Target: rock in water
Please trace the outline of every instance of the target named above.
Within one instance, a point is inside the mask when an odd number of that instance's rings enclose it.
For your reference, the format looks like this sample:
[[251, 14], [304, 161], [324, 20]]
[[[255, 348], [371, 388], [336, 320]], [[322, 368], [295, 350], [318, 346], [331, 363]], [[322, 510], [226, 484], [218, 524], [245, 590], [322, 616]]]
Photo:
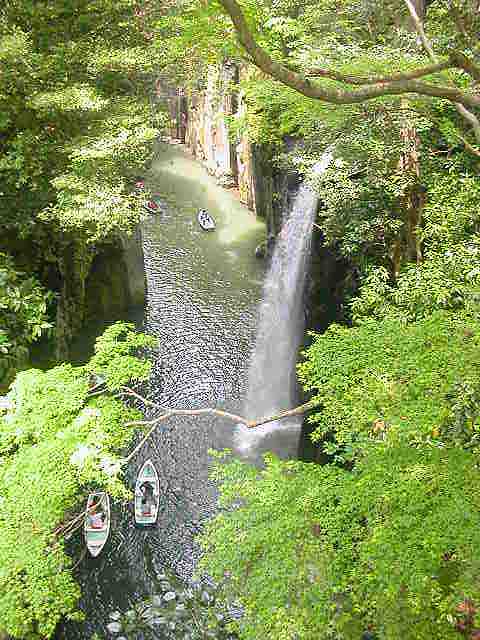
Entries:
[[172, 591], [168, 591], [168, 592], [164, 594], [163, 599], [165, 602], [169, 602], [175, 600], [176, 598], [176, 593]]
[[107, 629], [110, 634], [116, 634], [120, 633], [122, 629], [122, 625], [118, 622], [112, 622], [107, 625]]

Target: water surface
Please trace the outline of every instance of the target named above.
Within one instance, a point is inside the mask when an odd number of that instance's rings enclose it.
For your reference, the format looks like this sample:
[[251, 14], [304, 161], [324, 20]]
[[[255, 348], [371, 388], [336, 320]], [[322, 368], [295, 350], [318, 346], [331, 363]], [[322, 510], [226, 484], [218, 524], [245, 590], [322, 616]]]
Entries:
[[[180, 148], [162, 145], [147, 179], [147, 185], [163, 204], [160, 214], [146, 215], [141, 227], [147, 285], [144, 331], [158, 337], [159, 347], [155, 355], [152, 379], [143, 393], [162, 407], [196, 408], [214, 406], [241, 411], [245, 394], [249, 358], [255, 336], [257, 310], [260, 299], [265, 266], [254, 257], [255, 246], [265, 237], [264, 226], [231, 193], [218, 187], [212, 177]], [[234, 445], [234, 424], [215, 417], [173, 418], [162, 424], [156, 435], [133, 461], [127, 478], [132, 485], [143, 462], [150, 457], [158, 469], [161, 487], [160, 513], [157, 527], [147, 531], [133, 527], [133, 513], [129, 504], [115, 504], [111, 539], [98, 559], [84, 558], [78, 569], [84, 595], [82, 606], [88, 617], [84, 624], [66, 626], [59, 635], [66, 638], [89, 638], [94, 631], [104, 634], [109, 612], [125, 606], [154, 589], [155, 575], [168, 568], [185, 580], [191, 577], [199, 553], [193, 539], [203, 523], [215, 510], [216, 491], [208, 477], [210, 448], [223, 449]], [[198, 208], [207, 208], [218, 223], [214, 233], [202, 232], [195, 219]], [[153, 418], [160, 409], [148, 413]]]

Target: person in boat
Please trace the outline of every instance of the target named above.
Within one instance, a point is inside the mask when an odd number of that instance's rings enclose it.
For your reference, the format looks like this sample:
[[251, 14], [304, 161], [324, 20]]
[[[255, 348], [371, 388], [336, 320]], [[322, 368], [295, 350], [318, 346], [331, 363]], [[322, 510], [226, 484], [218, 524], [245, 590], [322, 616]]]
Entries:
[[88, 525], [92, 528], [102, 528], [104, 523], [105, 515], [101, 508], [100, 501], [90, 507], [88, 517]]
[[154, 500], [154, 488], [151, 482], [145, 481], [140, 485], [140, 491], [142, 495], [141, 503], [143, 511], [150, 511], [151, 506]]
[[140, 491], [142, 495], [141, 502], [141, 510], [143, 515], [150, 515], [154, 502], [154, 489], [152, 484], [148, 481], [144, 481], [140, 486]]

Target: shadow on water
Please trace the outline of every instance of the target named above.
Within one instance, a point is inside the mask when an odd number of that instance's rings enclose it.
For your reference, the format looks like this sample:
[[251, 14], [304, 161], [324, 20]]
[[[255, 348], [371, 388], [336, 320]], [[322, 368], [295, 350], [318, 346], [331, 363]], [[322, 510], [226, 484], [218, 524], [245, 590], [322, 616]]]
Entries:
[[[162, 407], [195, 408], [209, 406], [225, 407], [234, 412], [241, 412], [245, 394], [249, 357], [255, 337], [257, 311], [265, 268], [254, 256], [254, 248], [264, 237], [264, 226], [236, 200], [233, 194], [222, 190], [202, 168], [179, 149], [163, 146], [147, 178], [147, 185], [165, 204], [160, 214], [146, 216], [141, 227], [147, 287], [143, 330], [159, 339], [159, 348], [155, 358], [151, 380], [144, 394]], [[193, 538], [216, 509], [216, 489], [209, 479], [210, 458], [207, 450], [228, 448], [234, 445], [234, 424], [215, 417], [190, 418], [175, 417], [162, 424], [154, 437], [143, 448], [125, 474], [131, 487], [143, 462], [149, 457], [154, 461], [160, 476], [161, 500], [157, 527], [147, 531], [134, 528], [131, 504], [113, 505], [113, 524], [108, 544], [98, 559], [86, 558], [75, 570], [83, 591], [81, 606], [86, 616], [85, 623], [70, 623], [59, 629], [57, 637], [66, 639], [89, 638], [95, 633], [107, 637], [108, 614], [114, 609], [124, 609], [137, 599], [155, 590], [155, 576], [169, 569], [181, 580], [190, 580], [199, 554]], [[203, 206], [216, 218], [217, 231], [208, 235], [197, 226], [195, 212]], [[75, 555], [81, 551], [81, 538], [73, 542]], [[160, 409], [148, 414], [153, 418]]]

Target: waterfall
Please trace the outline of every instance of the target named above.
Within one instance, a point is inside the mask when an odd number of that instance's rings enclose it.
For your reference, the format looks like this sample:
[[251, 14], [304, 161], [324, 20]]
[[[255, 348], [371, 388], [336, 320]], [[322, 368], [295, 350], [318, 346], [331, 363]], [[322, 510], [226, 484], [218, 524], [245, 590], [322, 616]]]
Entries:
[[[312, 232], [318, 204], [318, 196], [307, 184], [303, 182], [294, 200], [290, 213], [284, 222], [277, 240], [269, 271], [266, 277], [260, 309], [257, 337], [250, 364], [248, 379], [248, 389], [245, 413], [250, 418], [272, 415], [280, 410], [293, 408], [297, 402], [296, 366], [298, 350], [304, 333], [304, 306], [303, 301], [305, 280], [311, 251]], [[272, 422], [252, 430], [241, 424], [236, 433], [236, 447], [239, 454], [252, 461], [259, 461], [263, 452], [272, 451], [283, 457], [296, 456], [301, 418], [283, 419], [280, 423]], [[328, 151], [313, 168], [314, 174], [319, 175], [327, 168], [333, 157]]]

